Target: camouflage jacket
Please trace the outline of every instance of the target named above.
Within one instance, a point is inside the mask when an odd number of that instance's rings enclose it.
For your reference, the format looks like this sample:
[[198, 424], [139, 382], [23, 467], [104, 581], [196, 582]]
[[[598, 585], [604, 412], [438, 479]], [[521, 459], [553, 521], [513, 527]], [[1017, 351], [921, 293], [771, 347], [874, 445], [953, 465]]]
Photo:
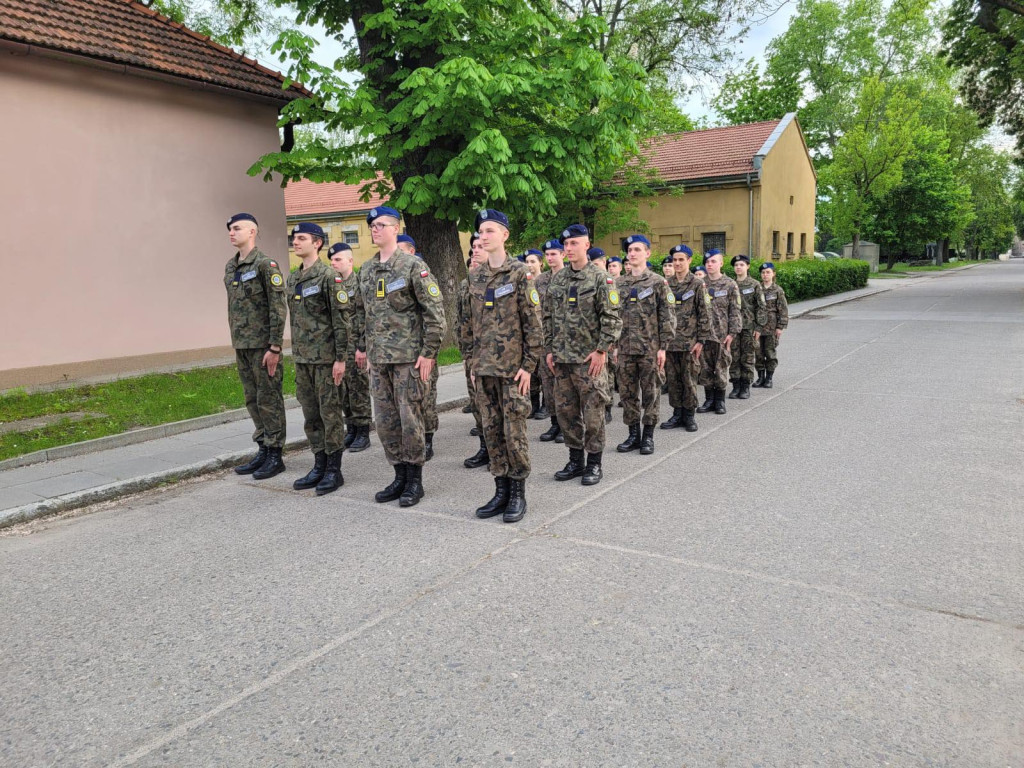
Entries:
[[415, 362], [419, 356], [436, 360], [440, 345], [447, 328], [441, 293], [425, 262], [399, 251], [385, 262], [381, 262], [379, 252], [362, 265], [359, 274], [359, 288], [362, 295], [366, 350], [371, 364], [377, 365]]
[[293, 358], [296, 363], [309, 364], [323, 364], [346, 360], [350, 352], [350, 322], [352, 302], [341, 286], [342, 278], [330, 267], [319, 259], [308, 268], [297, 269], [289, 275], [287, 283]]
[[[354, 271], [347, 279], [343, 278], [335, 283], [335, 296], [340, 301], [342, 297], [337, 291], [344, 291], [351, 310], [349, 314], [350, 323], [349, 342], [349, 349], [345, 360], [354, 364], [354, 355], [356, 348], [365, 349], [365, 331], [363, 305], [363, 299], [358, 287], [358, 274]], [[340, 274], [335, 276], [341, 278]]]
[[505, 263], [494, 269], [487, 262], [469, 274], [468, 319], [461, 327], [461, 345], [468, 350], [470, 371], [478, 376], [513, 377], [520, 368], [533, 372], [541, 356], [542, 329], [539, 308], [540, 300], [531, 275], [521, 263], [513, 259], [506, 259]]
[[710, 301], [704, 283], [688, 271], [682, 280], [670, 279], [668, 284], [672, 301], [676, 312], [676, 333], [672, 343], [668, 348], [671, 351], [689, 351], [697, 341], [703, 342], [713, 338], [709, 310]]
[[620, 354], [649, 355], [658, 350], [667, 350], [675, 334], [676, 318], [670, 301], [667, 283], [663, 277], [649, 270], [645, 270], [639, 275], [632, 275], [616, 282], [621, 298], [622, 331], [616, 346]]
[[581, 363], [594, 350], [606, 352], [618, 339], [622, 325], [619, 309], [619, 294], [611, 277], [591, 263], [578, 271], [568, 265], [552, 277], [543, 306], [544, 336], [544, 348], [553, 354], [554, 361], [562, 363]]
[[460, 282], [457, 290], [456, 299], [456, 306], [457, 334], [459, 349], [464, 361], [468, 360], [469, 350], [464, 341], [463, 329], [469, 321], [469, 279], [468, 277]]
[[552, 279], [554, 275], [551, 271], [544, 271], [534, 279], [534, 286], [538, 292], [538, 293], [542, 306]]
[[709, 309], [713, 340], [723, 342], [727, 335], [737, 336], [742, 331], [741, 301], [738, 288], [735, 281], [722, 273], [718, 280], [712, 281], [709, 274], [705, 279], [704, 284], [710, 300]]
[[752, 331], [764, 325], [766, 314], [765, 300], [762, 287], [759, 281], [748, 276], [745, 279], [736, 283], [740, 293], [743, 331]]
[[783, 288], [774, 282], [769, 288], [762, 288], [766, 305], [765, 322], [759, 329], [762, 333], [772, 332], [776, 329], [785, 329], [788, 325], [789, 318], [788, 311], [788, 303]]
[[238, 253], [226, 263], [224, 280], [227, 296], [229, 325], [233, 347], [237, 349], [253, 349], [282, 344], [286, 316], [285, 281], [277, 264], [255, 247], [244, 260], [239, 261]]

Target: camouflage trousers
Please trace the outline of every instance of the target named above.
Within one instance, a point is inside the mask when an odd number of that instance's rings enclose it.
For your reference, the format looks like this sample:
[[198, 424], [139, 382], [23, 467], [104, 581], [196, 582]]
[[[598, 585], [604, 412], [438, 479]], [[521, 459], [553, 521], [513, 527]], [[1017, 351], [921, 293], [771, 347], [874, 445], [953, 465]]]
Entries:
[[764, 370], [768, 372], [774, 372], [778, 365], [777, 350], [778, 343], [774, 331], [769, 331], [761, 336], [756, 348], [756, 366], [757, 370]]
[[522, 480], [528, 477], [531, 469], [528, 444], [527, 420], [531, 407], [529, 395], [521, 395], [517, 384], [512, 378], [481, 376], [476, 381], [475, 396], [483, 427], [483, 435], [490, 459], [489, 470], [493, 476]]
[[423, 382], [413, 363], [374, 365], [371, 369], [371, 382], [376, 414], [376, 430], [390, 464], [408, 463], [422, 466], [425, 462], [425, 420], [424, 407], [430, 382]]
[[623, 421], [627, 426], [636, 424], [655, 425], [658, 421], [661, 391], [661, 382], [656, 357], [651, 355], [619, 354], [617, 369], [620, 399], [623, 405]]
[[339, 389], [339, 393], [344, 413], [349, 422], [356, 426], [369, 426], [372, 420], [372, 412], [369, 388], [369, 376], [367, 370], [358, 368], [353, 360], [348, 360], [346, 366], [346, 372]]
[[554, 401], [558, 423], [564, 435], [566, 447], [570, 449], [584, 449], [591, 453], [601, 453], [605, 448], [605, 408], [611, 400], [606, 372], [594, 377], [589, 374], [589, 363], [556, 363], [554, 375]]
[[689, 351], [667, 351], [666, 370], [668, 387], [669, 403], [673, 409], [681, 408], [693, 410], [698, 406], [698, 397], [696, 392], [697, 382], [697, 375], [699, 364]]
[[[304, 431], [309, 443], [310, 450], [315, 453], [325, 451], [330, 454], [344, 450], [345, 428], [344, 415], [338, 386], [334, 384], [331, 364], [310, 364], [296, 363], [296, 396], [301, 406], [304, 418]], [[346, 378], [348, 373], [346, 365]]]
[[542, 349], [541, 359], [538, 367], [538, 371], [545, 405], [551, 414], [555, 415], [554, 402], [554, 376], [547, 364], [547, 351]]
[[708, 341], [704, 345], [698, 382], [702, 386], [723, 389], [727, 387], [731, 362], [730, 350], [726, 348], [723, 342]]
[[255, 427], [252, 441], [261, 443], [269, 448], [280, 448], [284, 446], [286, 431], [286, 420], [282, 389], [283, 381], [283, 365], [279, 363], [274, 377], [269, 377], [262, 363], [266, 348], [256, 349], [236, 349], [236, 360], [238, 372], [243, 388], [246, 407]]
[[732, 362], [730, 368], [730, 379], [740, 379], [752, 382], [756, 377], [755, 358], [755, 344], [753, 336], [753, 329], [743, 330], [734, 338], [731, 349]]
[[470, 370], [468, 364], [464, 362], [464, 370], [466, 381], [466, 386], [469, 397], [470, 404], [476, 427], [483, 432], [479, 407], [477, 403], [476, 392], [471, 376]]
[[425, 432], [433, 434], [437, 432], [439, 425], [439, 421], [437, 411], [437, 385], [440, 374], [436, 359], [435, 364], [430, 375], [428, 383], [429, 387], [424, 400], [424, 418]]

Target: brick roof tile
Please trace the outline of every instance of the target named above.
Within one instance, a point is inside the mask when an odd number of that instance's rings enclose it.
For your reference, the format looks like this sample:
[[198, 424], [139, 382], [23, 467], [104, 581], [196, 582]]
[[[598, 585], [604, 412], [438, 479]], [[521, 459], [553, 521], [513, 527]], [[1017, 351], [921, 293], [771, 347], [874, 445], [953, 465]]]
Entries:
[[290, 217], [334, 213], [367, 211], [387, 201], [376, 195], [371, 195], [369, 201], [363, 202], [360, 198], [360, 189], [363, 184], [350, 184], [330, 182], [316, 183], [306, 180], [289, 182], [285, 189], [285, 200], [286, 216]]
[[301, 86], [293, 85], [287, 91], [281, 90], [284, 80], [281, 75], [179, 24], [133, 0], [0, 0], [0, 39], [66, 52], [154, 71], [285, 101], [300, 97], [307, 93]]
[[753, 158], [782, 120], [761, 122], [665, 135], [651, 140], [646, 154], [665, 182], [685, 182], [699, 179], [738, 175], [753, 171]]

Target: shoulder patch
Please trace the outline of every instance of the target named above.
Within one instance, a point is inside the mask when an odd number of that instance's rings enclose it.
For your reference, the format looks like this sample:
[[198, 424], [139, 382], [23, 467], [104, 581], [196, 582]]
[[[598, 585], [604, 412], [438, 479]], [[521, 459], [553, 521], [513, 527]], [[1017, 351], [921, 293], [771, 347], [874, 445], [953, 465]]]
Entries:
[[535, 278], [534, 277], [533, 273], [529, 272], [526, 273], [526, 278], [527, 280], [531, 280]]
[[619, 293], [615, 290], [611, 290], [608, 295], [610, 303], [613, 305], [618, 305], [619, 301]]
[[540, 301], [538, 292], [535, 288], [531, 290], [529, 298], [534, 305], [539, 305]]
[[609, 277], [607, 278], [606, 279], [606, 283], [610, 285], [613, 285], [615, 281], [614, 282], [614, 278], [610, 277]]
[[340, 276], [336, 276], [335, 278], [335, 282], [338, 283], [344, 282]]
[[275, 286], [281, 286], [283, 283], [283, 277], [279, 274], [275, 274], [271, 276], [271, 283]]
[[439, 296], [439, 289], [437, 285], [433, 283], [430, 283], [427, 289], [429, 294], [435, 297]]
[[274, 261], [270, 261], [270, 266], [276, 268], [277, 268], [278, 264]]
[[420, 273], [420, 278], [424, 278], [428, 277], [430, 271], [426, 270], [422, 270]]

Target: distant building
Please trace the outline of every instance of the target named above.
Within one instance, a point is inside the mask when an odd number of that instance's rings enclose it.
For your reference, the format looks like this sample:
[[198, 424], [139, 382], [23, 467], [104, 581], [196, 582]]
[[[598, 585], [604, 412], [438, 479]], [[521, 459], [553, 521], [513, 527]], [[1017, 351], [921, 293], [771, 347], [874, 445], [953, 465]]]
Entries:
[[283, 190], [245, 173], [261, 155], [282, 149], [277, 124], [280, 108], [306, 92], [294, 85], [285, 92], [282, 77], [131, 0], [0, 0], [0, 94], [4, 164], [0, 183], [0, 317], [9, 332], [4, 343], [0, 389], [137, 371], [231, 355], [222, 267], [231, 255], [225, 224], [231, 213], [252, 212], [260, 222], [259, 248], [283, 260], [287, 252]]
[[[729, 256], [744, 252], [754, 258], [781, 261], [814, 254], [816, 174], [794, 112], [778, 120], [680, 133], [656, 138], [649, 147], [649, 159], [668, 189], [683, 188], [682, 196], [662, 195], [640, 204], [640, 216], [650, 226], [653, 249], [664, 254], [674, 245], [685, 242], [697, 255], [713, 248], [724, 249]], [[609, 252], [621, 250], [621, 242], [630, 232], [618, 232], [600, 238], [598, 244]]]

